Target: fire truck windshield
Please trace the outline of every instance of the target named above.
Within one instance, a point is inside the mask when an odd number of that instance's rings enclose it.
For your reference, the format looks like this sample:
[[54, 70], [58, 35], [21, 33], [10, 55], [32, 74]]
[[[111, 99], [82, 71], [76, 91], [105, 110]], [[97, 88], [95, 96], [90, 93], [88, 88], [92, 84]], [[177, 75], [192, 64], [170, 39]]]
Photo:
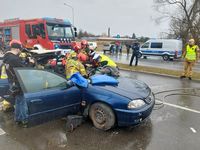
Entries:
[[49, 38], [49, 39], [54, 40], [58, 40], [60, 38], [73, 38], [73, 32], [71, 26], [63, 25], [64, 24], [59, 24], [47, 23], [47, 30]]

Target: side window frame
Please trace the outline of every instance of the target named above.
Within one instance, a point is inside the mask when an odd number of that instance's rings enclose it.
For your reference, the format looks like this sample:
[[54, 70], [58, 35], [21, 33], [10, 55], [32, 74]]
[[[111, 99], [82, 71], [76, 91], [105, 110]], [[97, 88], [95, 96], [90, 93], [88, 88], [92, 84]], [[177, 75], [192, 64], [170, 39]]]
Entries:
[[[141, 48], [149, 48], [150, 44], [150, 42], [146, 42], [148, 43], [144, 43], [141, 47]], [[149, 47], [146, 46], [147, 44], [148, 46]], [[144, 46], [145, 46], [146, 47], [144, 47]]]
[[40, 34], [39, 31], [40, 33], [39, 29], [39, 25], [37, 24], [32, 24], [32, 28], [33, 38], [35, 38], [36, 40], [37, 36], [38, 35]]
[[33, 37], [31, 29], [31, 24], [25, 24], [25, 31], [26, 35], [30, 38], [34, 38]]
[[46, 35], [44, 23], [40, 23], [39, 26], [41, 36], [44, 40], [46, 37]]
[[[25, 93], [37, 93], [35, 92], [50, 90], [55, 89], [59, 89], [66, 88], [66, 89], [70, 87], [67, 87], [67, 80], [61, 76], [57, 74], [53, 73], [49, 71], [40, 70], [36, 69], [26, 68], [27, 69], [20, 68], [16, 68], [14, 69], [19, 82], [22, 90], [24, 94]], [[62, 86], [58, 87], [60, 86], [56, 87], [56, 86], [49, 88], [43, 88], [39, 89], [36, 91], [28, 91], [26, 85], [25, 86], [23, 78], [18, 71], [20, 71], [20, 70], [35, 71], [40, 71], [44, 73], [48, 73], [59, 77], [62, 79], [63, 79], [63, 86], [61, 87]], [[43, 82], [43, 80], [41, 84], [45, 83], [46, 81]]]
[[161, 42], [152, 42], [150, 48], [161, 49], [163, 48], [163, 43]]

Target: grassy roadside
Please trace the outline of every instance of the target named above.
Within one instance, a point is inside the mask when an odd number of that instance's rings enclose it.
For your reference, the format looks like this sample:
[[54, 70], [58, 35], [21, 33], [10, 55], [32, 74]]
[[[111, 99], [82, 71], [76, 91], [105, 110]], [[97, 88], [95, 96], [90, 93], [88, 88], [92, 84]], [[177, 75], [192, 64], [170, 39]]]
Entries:
[[[156, 74], [165, 75], [169, 76], [180, 77], [180, 76], [182, 73], [182, 71], [179, 71], [166, 69], [151, 67], [144, 66], [140, 66], [134, 67], [136, 66], [130, 66], [126, 64], [118, 63], [117, 64], [121, 70], [122, 69], [132, 71], [144, 72]], [[198, 72], [193, 72], [193, 76], [192, 79], [196, 80], [200, 80], [200, 73]]]

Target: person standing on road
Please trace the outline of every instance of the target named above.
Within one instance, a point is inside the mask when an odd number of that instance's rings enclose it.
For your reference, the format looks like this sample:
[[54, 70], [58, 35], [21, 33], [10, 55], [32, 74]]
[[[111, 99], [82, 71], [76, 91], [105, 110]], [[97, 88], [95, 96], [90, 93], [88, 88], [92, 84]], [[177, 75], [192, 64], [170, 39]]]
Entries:
[[127, 54], [128, 56], [130, 51], [131, 45], [127, 43], [126, 46], [127, 52]]
[[182, 79], [188, 77], [189, 80], [192, 80], [192, 69], [195, 64], [198, 60], [198, 53], [199, 49], [197, 45], [195, 45], [195, 41], [194, 39], [190, 39], [187, 45], [186, 44], [186, 48], [183, 52], [183, 58], [185, 58], [184, 67], [184, 73], [183, 71], [182, 76], [179, 77]]
[[140, 46], [139, 43], [134, 43], [132, 46], [132, 51], [133, 49], [132, 56], [130, 62], [130, 64], [128, 65], [132, 66], [133, 61], [136, 56], [135, 66], [139, 65], [138, 64], [138, 58]]
[[19, 56], [21, 52], [22, 48], [22, 44], [20, 41], [16, 40], [12, 40], [10, 43], [11, 50], [5, 53], [4, 57], [3, 58], [3, 63], [5, 64], [6, 68], [6, 72], [8, 76], [8, 80], [10, 85], [10, 88], [14, 90], [14, 87], [16, 91], [17, 89], [17, 93], [15, 93], [14, 98], [15, 101], [13, 102], [14, 101], [8, 102], [16, 106], [15, 107], [15, 120], [16, 122], [20, 122], [24, 125], [26, 125], [28, 120], [28, 109], [27, 104], [23, 96], [20, 87], [19, 89], [19, 84], [17, 81], [16, 74], [15, 76], [14, 68], [19, 67], [34, 66], [34, 60], [30, 58], [29, 59], [29, 64], [23, 64], [23, 62]]

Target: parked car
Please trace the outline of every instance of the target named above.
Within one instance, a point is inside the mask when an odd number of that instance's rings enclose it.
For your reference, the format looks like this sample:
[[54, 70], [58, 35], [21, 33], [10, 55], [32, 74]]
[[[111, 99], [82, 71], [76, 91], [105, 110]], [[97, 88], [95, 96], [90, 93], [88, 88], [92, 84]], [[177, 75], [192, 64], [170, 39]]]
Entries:
[[107, 50], [109, 53], [114, 53], [116, 51], [116, 47], [115, 44], [107, 44], [103, 45], [103, 51], [105, 55], [106, 53]]
[[173, 59], [181, 58], [182, 52], [182, 42], [181, 40], [169, 39], [156, 39], [152, 40], [149, 40], [143, 44], [140, 48], [140, 53], [139, 57], [145, 56], [143, 57], [152, 56], [162, 56], [165, 61], [169, 60], [170, 58]]
[[[98, 77], [103, 77], [101, 76], [95, 76], [91, 77], [90, 81], [85, 88], [81, 87], [76, 84], [71, 84], [71, 81], [68, 81], [64, 78], [57, 74], [45, 70], [41, 70], [30, 68], [16, 68], [15, 72], [22, 91], [22, 95], [24, 99], [27, 104], [28, 110], [28, 123], [32, 124], [36, 124], [45, 122], [56, 118], [60, 118], [69, 115], [80, 114], [81, 112], [85, 116], [90, 118], [96, 128], [104, 130], [108, 130], [116, 125], [121, 126], [130, 126], [138, 124], [150, 116], [151, 113], [154, 106], [155, 100], [154, 96], [150, 88], [144, 83], [140, 81], [136, 80], [131, 81], [123, 82], [119, 82], [115, 79], [111, 77], [103, 75], [104, 79], [100, 81]], [[7, 80], [0, 80], [0, 96], [6, 98], [7, 91], [9, 88]], [[114, 85], [108, 84], [112, 81], [114, 81]]]

